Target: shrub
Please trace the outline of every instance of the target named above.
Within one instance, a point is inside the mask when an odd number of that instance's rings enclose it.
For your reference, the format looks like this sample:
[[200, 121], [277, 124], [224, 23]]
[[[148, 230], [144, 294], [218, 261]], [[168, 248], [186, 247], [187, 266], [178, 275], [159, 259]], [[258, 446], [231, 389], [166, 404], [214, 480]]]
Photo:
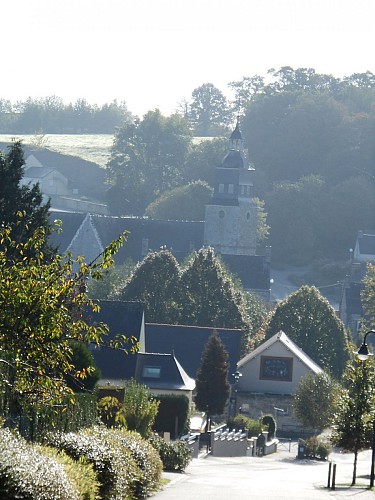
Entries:
[[158, 453], [149, 442], [144, 440], [138, 433], [126, 431], [120, 429], [110, 431], [117, 445], [129, 449], [133, 458], [139, 469], [140, 473], [139, 479], [135, 481], [133, 489], [136, 498], [143, 498], [149, 495], [159, 488], [163, 466], [161, 459]]
[[[187, 433], [189, 429], [189, 399], [184, 395], [175, 395], [167, 394], [165, 395], [159, 395], [155, 396], [156, 400], [160, 401], [158, 411], [153, 428], [156, 432], [169, 432], [173, 438], [177, 438], [177, 437]], [[176, 417], [177, 419], [177, 436], [175, 435], [176, 429]]]
[[123, 404], [116, 416], [117, 421], [124, 424], [127, 429], [139, 432], [143, 438], [148, 438], [151, 434], [153, 425], [158, 411], [159, 401], [153, 400], [148, 388], [142, 384], [138, 384], [135, 380], [130, 380], [126, 386]]
[[43, 454], [51, 457], [59, 463], [63, 465], [65, 471], [69, 479], [75, 487], [79, 494], [79, 497], [85, 500], [96, 500], [98, 498], [99, 489], [100, 485], [98, 481], [92, 465], [83, 457], [77, 461], [74, 460], [63, 451], [60, 451], [50, 447], [38, 445], [35, 447], [40, 450]]
[[182, 441], [178, 441], [166, 442], [156, 434], [150, 437], [150, 443], [156, 450], [158, 452], [163, 464], [163, 469], [167, 471], [183, 471], [188, 465], [192, 458], [190, 449], [186, 443]]
[[58, 433], [48, 436], [48, 442], [52, 445], [63, 450], [76, 461], [84, 457], [92, 464], [100, 483], [100, 496], [108, 500], [115, 500], [133, 498], [134, 483], [139, 479], [139, 472], [135, 462], [132, 457], [130, 451], [126, 449], [121, 449], [115, 445], [109, 430], [104, 427], [97, 427], [81, 431], [78, 433]]
[[263, 426], [261, 421], [252, 419], [244, 415], [240, 414], [233, 419], [228, 419], [227, 424], [229, 428], [242, 429], [246, 429], [249, 437], [258, 436], [263, 430]]
[[317, 436], [313, 436], [306, 440], [305, 449], [305, 456], [309, 458], [325, 460], [332, 451], [332, 447], [328, 440], [321, 438]]
[[13, 434], [7, 429], [0, 429], [0, 498], [14, 499], [41, 500], [79, 500], [80, 497], [78, 492], [70, 481], [67, 474], [64, 469], [63, 465], [54, 459], [43, 454], [40, 448], [34, 447], [26, 442], [23, 438]]

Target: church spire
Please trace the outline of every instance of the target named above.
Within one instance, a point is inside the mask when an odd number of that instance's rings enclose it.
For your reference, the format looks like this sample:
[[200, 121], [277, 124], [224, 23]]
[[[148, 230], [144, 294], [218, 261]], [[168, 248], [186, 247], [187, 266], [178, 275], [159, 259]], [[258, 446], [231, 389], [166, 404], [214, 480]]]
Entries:
[[244, 143], [242, 135], [240, 128], [240, 118], [238, 114], [237, 119], [236, 126], [231, 135], [230, 134], [229, 145], [229, 150], [233, 150], [243, 152], [244, 148]]

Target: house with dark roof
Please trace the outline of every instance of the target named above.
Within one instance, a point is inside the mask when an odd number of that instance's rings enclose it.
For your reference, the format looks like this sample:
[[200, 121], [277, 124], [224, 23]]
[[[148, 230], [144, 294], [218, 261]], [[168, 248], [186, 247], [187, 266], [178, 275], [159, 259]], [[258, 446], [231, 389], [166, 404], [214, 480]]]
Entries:
[[145, 348], [146, 352], [160, 353], [173, 353], [181, 364], [190, 378], [195, 379], [198, 368], [200, 367], [202, 354], [210, 336], [214, 330], [217, 332], [228, 354], [229, 371], [228, 369], [229, 382], [232, 382], [231, 375], [236, 369], [237, 363], [240, 359], [241, 343], [241, 330], [235, 329], [231, 329], [177, 325], [155, 324], [145, 323]]
[[188, 376], [186, 372], [173, 353], [166, 354], [158, 353], [146, 353], [140, 352], [137, 356], [137, 360], [135, 378], [137, 382], [147, 386], [153, 394], [157, 395], [162, 394], [166, 394], [185, 395], [188, 399], [191, 406], [192, 403], [192, 397], [195, 386], [195, 379]]
[[294, 414], [292, 405], [294, 396], [299, 383], [304, 376], [310, 373], [317, 375], [324, 371], [283, 332], [280, 331], [244, 357], [238, 362], [237, 369], [241, 375], [236, 385], [236, 396], [231, 402], [237, 404], [237, 408], [233, 408], [233, 413], [241, 412], [256, 420], [266, 414], [273, 414], [277, 419], [277, 426], [280, 431], [291, 432], [298, 430], [300, 425]]

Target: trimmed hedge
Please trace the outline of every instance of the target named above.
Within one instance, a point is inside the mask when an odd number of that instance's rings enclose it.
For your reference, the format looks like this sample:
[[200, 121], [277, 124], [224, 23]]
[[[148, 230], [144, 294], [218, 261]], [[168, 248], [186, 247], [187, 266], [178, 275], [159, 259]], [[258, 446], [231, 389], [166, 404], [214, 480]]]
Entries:
[[186, 443], [182, 441], [176, 441], [166, 442], [159, 436], [156, 434], [151, 436], [149, 440], [151, 444], [159, 454], [163, 464], [163, 469], [167, 471], [184, 471], [188, 465], [192, 458], [190, 449]]
[[[179, 436], [186, 434], [189, 429], [189, 399], [184, 395], [175, 395], [154, 395], [154, 398], [160, 402], [157, 415], [153, 427], [156, 432], [170, 432], [170, 435], [175, 439]], [[177, 419], [177, 437], [176, 434], [176, 417]]]
[[120, 429], [108, 429], [104, 426], [96, 427], [83, 430], [78, 433], [70, 433], [66, 434], [58, 433], [49, 436], [48, 443], [64, 451], [76, 460], [85, 457], [93, 466], [100, 483], [100, 497], [109, 500], [116, 500], [142, 498], [159, 487], [162, 468], [160, 459], [147, 442], [142, 442], [140, 436]]
[[12, 499], [43, 500], [78, 500], [81, 498], [79, 493], [70, 480], [63, 465], [56, 460], [43, 454], [41, 449], [28, 444], [23, 438], [14, 434], [8, 429], [2, 428], [0, 431], [0, 498]]

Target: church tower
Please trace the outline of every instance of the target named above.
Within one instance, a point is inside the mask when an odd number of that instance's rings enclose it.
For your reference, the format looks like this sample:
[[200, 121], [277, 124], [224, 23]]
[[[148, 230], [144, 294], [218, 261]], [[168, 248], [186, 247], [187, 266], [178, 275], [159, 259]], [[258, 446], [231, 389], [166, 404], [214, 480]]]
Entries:
[[238, 118], [237, 124], [229, 139], [228, 151], [221, 164], [216, 167], [214, 189], [214, 194], [205, 209], [204, 245], [213, 247], [217, 253], [224, 255], [241, 255], [252, 256], [256, 254], [256, 236], [258, 213], [258, 207], [252, 202], [253, 176], [254, 169], [249, 165], [244, 152], [244, 145]]

